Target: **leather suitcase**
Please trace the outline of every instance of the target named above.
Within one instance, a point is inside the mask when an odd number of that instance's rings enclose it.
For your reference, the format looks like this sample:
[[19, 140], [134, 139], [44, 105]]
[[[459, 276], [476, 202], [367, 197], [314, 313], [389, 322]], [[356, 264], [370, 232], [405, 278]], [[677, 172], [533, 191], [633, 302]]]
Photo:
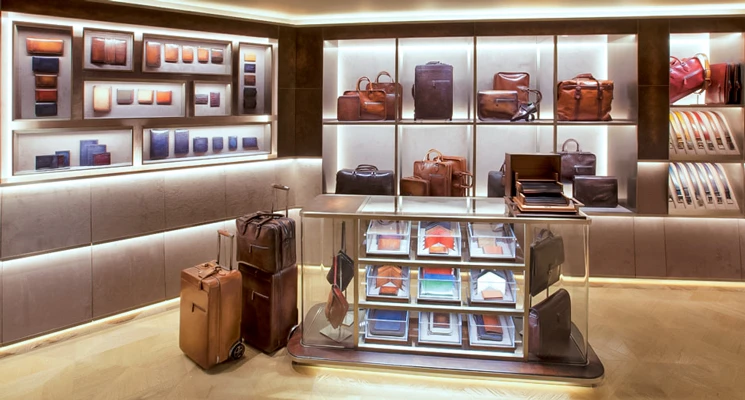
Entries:
[[343, 169], [337, 172], [336, 179], [336, 194], [376, 195], [384, 195], [391, 196], [395, 195], [395, 176], [393, 171], [389, 170], [379, 170], [375, 165], [362, 164], [353, 169]]
[[414, 114], [414, 120], [425, 119], [438, 119], [451, 120], [453, 113], [453, 66], [438, 62], [429, 62], [425, 65], [419, 65], [415, 67], [415, 83], [412, 89], [412, 93], [415, 107]]
[[[259, 212], [242, 216], [235, 220], [238, 234], [237, 245], [237, 260], [239, 265], [246, 264], [271, 274], [278, 272], [296, 265], [296, 236], [295, 221], [289, 217], [287, 206], [285, 215], [274, 213], [274, 201], [271, 212]], [[274, 184], [273, 188], [277, 190], [284, 190], [289, 194], [289, 187]]]
[[571, 301], [569, 293], [564, 289], [560, 289], [540, 303], [530, 308], [529, 316], [529, 352], [542, 359], [551, 358], [561, 358], [566, 356], [571, 344], [571, 332], [572, 328], [571, 313]]
[[244, 342], [266, 353], [271, 353], [282, 347], [286, 346], [289, 335], [298, 320], [297, 297], [297, 266], [295, 265], [273, 274], [262, 271], [246, 265], [239, 265], [243, 282], [243, 310], [241, 328], [241, 336]]
[[179, 344], [182, 351], [202, 368], [206, 369], [230, 359], [238, 359], [243, 356], [245, 348], [240, 339], [241, 304], [241, 273], [232, 269], [232, 263], [227, 270], [219, 266], [220, 252], [220, 238], [225, 237], [231, 238], [230, 253], [228, 257], [232, 259], [233, 235], [221, 229], [218, 233], [218, 256], [217, 260], [183, 270], [181, 274]]

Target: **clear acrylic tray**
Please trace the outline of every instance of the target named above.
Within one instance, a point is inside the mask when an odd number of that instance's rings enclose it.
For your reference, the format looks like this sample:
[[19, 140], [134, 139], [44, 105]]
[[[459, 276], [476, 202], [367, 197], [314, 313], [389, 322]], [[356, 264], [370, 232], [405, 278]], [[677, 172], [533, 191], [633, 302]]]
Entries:
[[506, 305], [515, 306], [517, 302], [519, 288], [516, 282], [513, 272], [508, 270], [486, 270], [472, 269], [470, 273], [469, 291], [471, 304]]
[[409, 311], [368, 309], [366, 316], [366, 320], [365, 339], [400, 342], [407, 342], [409, 329]]
[[[484, 316], [471, 314], [468, 317], [468, 329], [470, 348], [483, 348], [492, 349], [497, 348], [515, 350], [515, 326], [512, 317], [501, 315], [488, 315]], [[490, 318], [487, 320], [478, 320], [479, 317], [484, 318]]]
[[368, 254], [399, 255], [408, 255], [410, 247], [411, 221], [396, 221], [372, 220], [367, 231], [366, 249]]
[[493, 223], [468, 223], [469, 249], [471, 258], [506, 259], [515, 259], [516, 238], [509, 224]]
[[[410, 273], [408, 267], [400, 267], [387, 265], [385, 266], [367, 266], [366, 271], [366, 294], [368, 298], [374, 298], [382, 300], [404, 301], [408, 301], [410, 296]], [[393, 272], [387, 268], [399, 268], [400, 274]]]
[[428, 267], [426, 268], [419, 268], [418, 275], [418, 300], [452, 303], [460, 303], [461, 299], [461, 279], [460, 270], [456, 268], [436, 268]]
[[419, 327], [418, 342], [425, 344], [451, 345], [462, 346], [462, 323], [461, 314], [432, 312], [420, 312], [419, 317]]
[[417, 256], [423, 256], [446, 257], [461, 257], [461, 237], [460, 224], [457, 222], [430, 222], [420, 221], [418, 227], [418, 233]]

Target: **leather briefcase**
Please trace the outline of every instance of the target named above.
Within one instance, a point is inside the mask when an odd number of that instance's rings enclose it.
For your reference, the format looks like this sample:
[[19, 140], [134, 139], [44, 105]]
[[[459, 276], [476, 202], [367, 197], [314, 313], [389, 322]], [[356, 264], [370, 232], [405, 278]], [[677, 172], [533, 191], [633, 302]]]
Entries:
[[618, 182], [616, 177], [598, 176], [577, 176], [574, 178], [573, 191], [573, 197], [579, 202], [583, 204], [587, 207], [596, 207], [615, 208], [618, 204]]
[[[375, 82], [369, 82], [367, 85], [367, 89], [383, 90], [386, 94], [386, 120], [395, 120], [402, 115], [402, 103], [403, 89], [401, 83], [396, 83], [388, 72], [382, 71], [377, 75]], [[387, 76], [392, 82], [380, 82], [381, 76]]]
[[[577, 175], [595, 175], [596, 171], [596, 157], [592, 152], [582, 152], [579, 143], [574, 139], [568, 139], [562, 144], [562, 149], [560, 153], [561, 157], [561, 181], [571, 181]], [[569, 143], [574, 143], [576, 146], [576, 151], [568, 151], [567, 148]]]
[[451, 182], [452, 182], [451, 196], [456, 197], [466, 197], [468, 189], [473, 187], [473, 175], [468, 170], [468, 163], [466, 157], [456, 156], [447, 156], [435, 149], [430, 149], [425, 159], [429, 159], [430, 154], [435, 154], [434, 160], [440, 161], [451, 166], [452, 174]]
[[561, 121], [611, 121], [611, 105], [613, 98], [614, 82], [610, 80], [598, 80], [589, 74], [580, 74], [569, 80], [562, 81], [558, 83], [557, 106], [557, 119]]
[[[478, 97], [477, 112], [479, 120], [510, 120], [518, 113], [520, 104], [517, 90], [489, 90], [487, 91], [478, 91]], [[527, 95], [528, 91], [520, 91]]]
[[428, 180], [421, 178], [417, 176], [413, 176], [409, 177], [405, 177], [401, 179], [401, 196], [429, 196], [430, 189]]
[[670, 56], [669, 100], [671, 104], [697, 91], [706, 89], [711, 80], [711, 71], [707, 55], [699, 53], [693, 57], [681, 59]]
[[337, 98], [337, 121], [360, 121], [360, 99], [356, 92], [352, 92], [355, 94], [343, 95]]
[[558, 291], [530, 309], [529, 314], [529, 353], [543, 359], [552, 358], [565, 358], [572, 346], [571, 337], [572, 324], [571, 317], [571, 301], [569, 293], [564, 289], [559, 289]]
[[530, 290], [532, 296], [536, 296], [558, 281], [560, 276], [560, 268], [564, 261], [565, 257], [563, 238], [558, 235], [554, 235], [549, 229], [542, 229], [533, 242], [530, 247], [531, 264], [530, 271], [531, 275]]
[[386, 92], [382, 90], [370, 89], [361, 90], [361, 82], [366, 80], [366, 81], [370, 82], [369, 78], [365, 77], [362, 77], [357, 80], [356, 91], [344, 91], [343, 96], [359, 96], [359, 120], [368, 120], [373, 121], [386, 119]]
[[729, 80], [731, 83], [728, 94], [728, 104], [741, 104], [742, 87], [741, 82], [741, 64], [728, 64], [728, 72]]
[[428, 181], [429, 183], [429, 196], [441, 196], [450, 197], [452, 192], [452, 165], [438, 160], [431, 160], [428, 153], [427, 157], [423, 160], [415, 161], [413, 167], [414, 175]]
[[504, 176], [505, 168], [505, 164], [503, 163], [499, 171], [488, 171], [487, 196], [492, 197], [500, 198], [505, 196], [505, 180]]
[[530, 88], [530, 75], [525, 72], [499, 72], [493, 76], [493, 90], [510, 90], [518, 92], [518, 99], [521, 104], [527, 104], [529, 101], [529, 92], [525, 91], [518, 91], [519, 86], [520, 87]]
[[427, 119], [436, 119], [451, 120], [453, 113], [453, 66], [435, 61], [429, 62], [425, 65], [419, 65], [415, 67], [415, 83], [412, 89], [412, 94], [414, 98], [414, 120]]
[[710, 83], [706, 89], [705, 102], [710, 105], [719, 104], [725, 104], [729, 101], [730, 89], [732, 91], [730, 75], [730, 65], [725, 63], [719, 63], [717, 64], [711, 64], [710, 69], [711, 73], [710, 78]]
[[336, 194], [375, 195], [386, 195], [391, 196], [395, 195], [395, 175], [393, 171], [389, 170], [380, 170], [374, 165], [362, 164], [353, 169], [343, 169], [337, 172], [336, 177]]

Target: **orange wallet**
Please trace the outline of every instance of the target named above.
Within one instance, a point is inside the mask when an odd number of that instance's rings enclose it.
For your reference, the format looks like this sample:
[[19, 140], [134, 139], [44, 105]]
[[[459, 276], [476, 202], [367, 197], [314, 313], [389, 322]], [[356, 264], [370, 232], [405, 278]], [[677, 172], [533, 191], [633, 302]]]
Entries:
[[182, 49], [181, 58], [182, 56], [182, 62], [187, 63], [192, 63], [194, 60], [194, 47], [188, 46], [183, 46]]
[[38, 55], [42, 55], [63, 56], [64, 42], [62, 39], [48, 39], [26, 38], [26, 48], [28, 54]]
[[165, 44], [165, 62], [172, 63], [176, 63], [178, 62], [179, 54], [179, 45], [173, 44]]
[[57, 88], [57, 75], [53, 75], [35, 74], [35, 84], [36, 88]]
[[172, 91], [157, 91], [156, 96], [156, 98], [157, 104], [162, 105], [170, 105], [172, 102]]
[[207, 63], [209, 60], [209, 49], [200, 47], [197, 51], [197, 58], [199, 63]]
[[35, 102], [57, 102], [57, 89], [36, 89], [35, 94]]
[[151, 42], [149, 41], [145, 43], [146, 53], [146, 66], [154, 68], [157, 68], [161, 66], [161, 44], [157, 42]]

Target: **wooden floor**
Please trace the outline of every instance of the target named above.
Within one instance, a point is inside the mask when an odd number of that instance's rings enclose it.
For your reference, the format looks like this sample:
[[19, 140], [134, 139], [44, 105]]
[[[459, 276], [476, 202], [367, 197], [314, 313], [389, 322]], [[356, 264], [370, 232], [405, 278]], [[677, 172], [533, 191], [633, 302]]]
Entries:
[[649, 286], [596, 286], [591, 289], [590, 341], [605, 365], [606, 379], [599, 387], [589, 388], [405, 374], [294, 367], [283, 350], [271, 357], [250, 350], [241, 362], [221, 366], [205, 373], [183, 356], [178, 347], [178, 309], [137, 320], [96, 333], [43, 347], [26, 353], [0, 358], [0, 399], [366, 399], [421, 399], [432, 400], [481, 399], [745, 399], [745, 289]]

